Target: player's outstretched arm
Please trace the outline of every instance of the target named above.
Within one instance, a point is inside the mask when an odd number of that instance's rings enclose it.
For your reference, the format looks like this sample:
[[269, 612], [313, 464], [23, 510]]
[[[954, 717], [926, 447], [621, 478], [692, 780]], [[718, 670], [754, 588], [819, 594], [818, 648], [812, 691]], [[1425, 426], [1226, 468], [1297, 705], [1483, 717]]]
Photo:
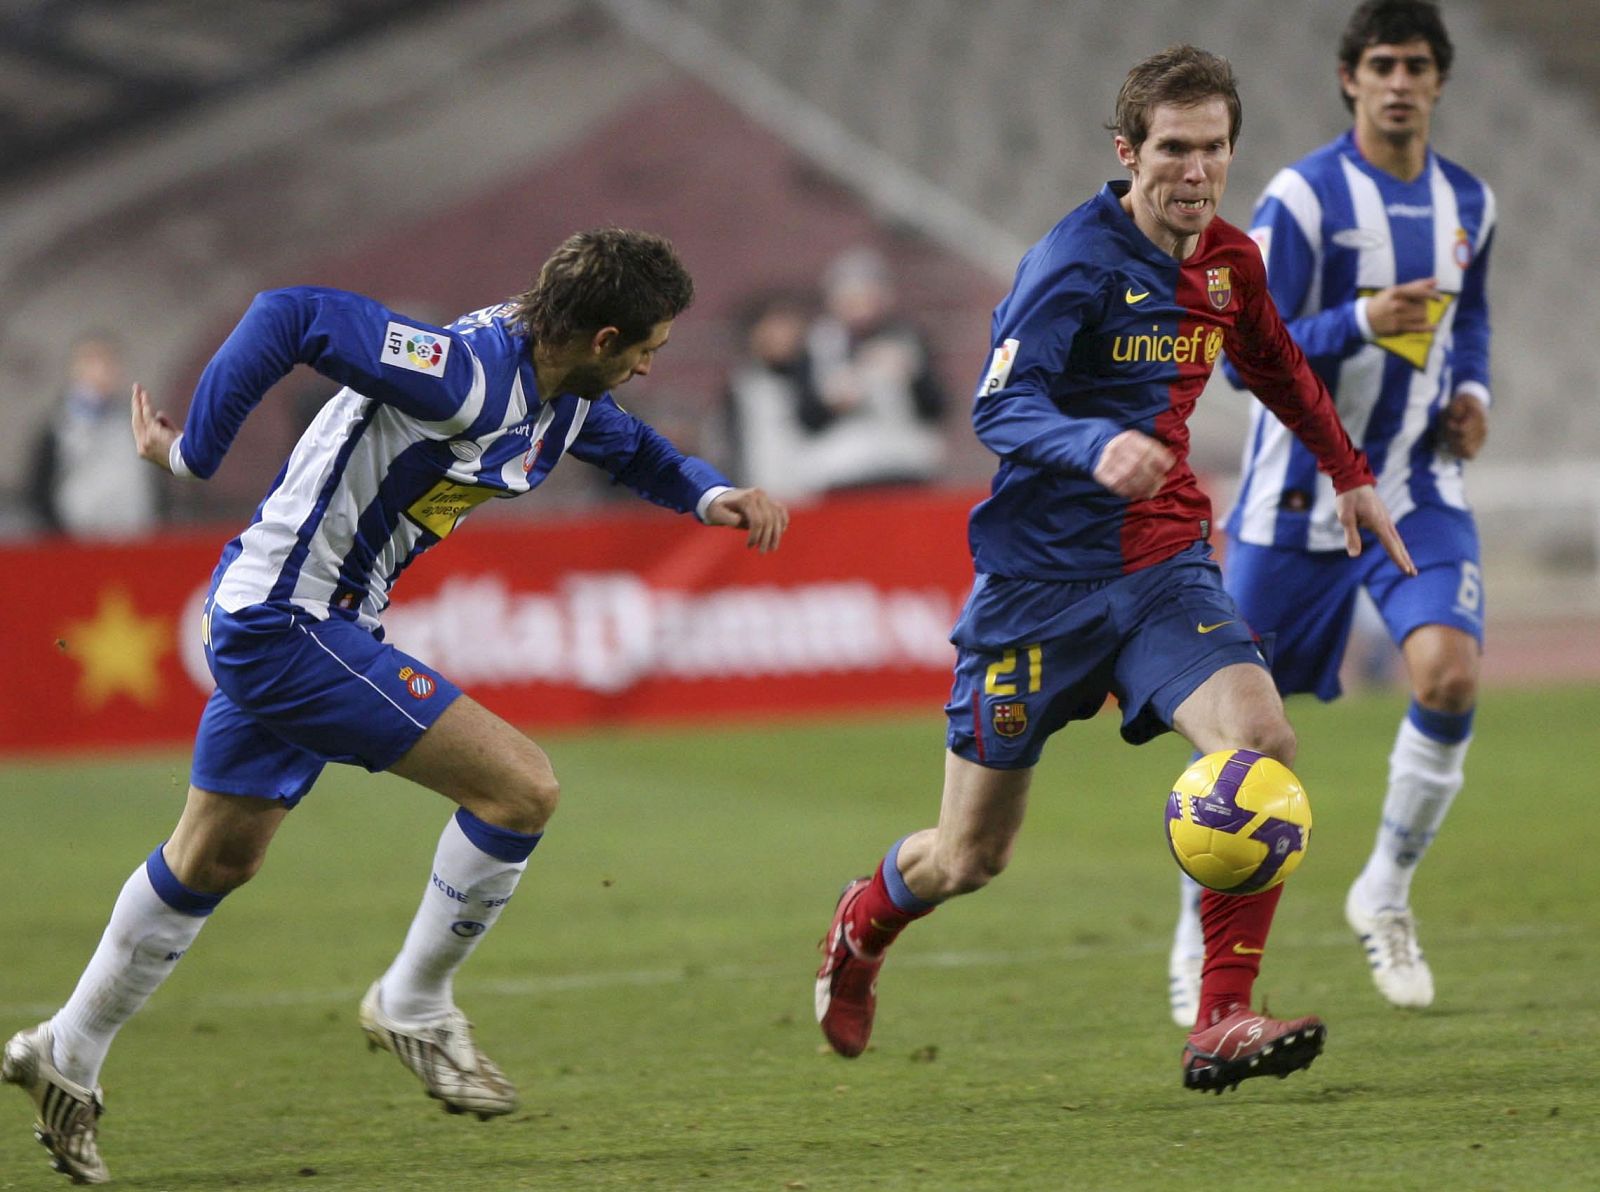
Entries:
[[1385, 505], [1372, 485], [1361, 485], [1336, 496], [1336, 513], [1345, 531], [1347, 552], [1352, 557], [1361, 554], [1360, 530], [1364, 528], [1373, 531], [1392, 560], [1407, 576], [1415, 576], [1417, 572], [1414, 562]]
[[167, 471], [171, 471], [171, 449], [180, 432], [179, 426], [165, 413], [155, 408], [148, 393], [141, 385], [135, 384], [132, 389], [131, 407], [132, 431], [137, 451], [140, 457]]
[[776, 549], [789, 523], [788, 509], [758, 488], [731, 489], [719, 495], [706, 510], [705, 519], [707, 524], [748, 530], [747, 546], [766, 553]]

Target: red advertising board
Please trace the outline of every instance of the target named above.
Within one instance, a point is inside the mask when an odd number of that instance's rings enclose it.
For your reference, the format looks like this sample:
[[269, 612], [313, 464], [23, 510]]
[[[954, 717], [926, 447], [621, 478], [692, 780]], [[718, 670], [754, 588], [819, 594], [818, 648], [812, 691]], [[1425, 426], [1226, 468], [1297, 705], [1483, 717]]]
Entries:
[[[488, 706], [528, 730], [671, 719], [723, 723], [741, 717], [919, 705], [935, 716], [948, 690], [953, 651], [946, 637], [971, 579], [964, 524], [976, 494], [913, 490], [836, 498], [796, 512], [781, 550], [766, 557], [744, 549], [742, 535], [646, 506], [532, 523], [487, 520], [468, 524], [406, 572], [385, 620], [390, 640], [443, 670]], [[0, 751], [11, 753], [188, 743], [210, 687], [198, 638], [199, 608], [225, 534], [167, 536], [132, 545], [100, 546], [60, 543], [0, 547], [0, 593], [4, 593], [4, 684], [0, 684]]]

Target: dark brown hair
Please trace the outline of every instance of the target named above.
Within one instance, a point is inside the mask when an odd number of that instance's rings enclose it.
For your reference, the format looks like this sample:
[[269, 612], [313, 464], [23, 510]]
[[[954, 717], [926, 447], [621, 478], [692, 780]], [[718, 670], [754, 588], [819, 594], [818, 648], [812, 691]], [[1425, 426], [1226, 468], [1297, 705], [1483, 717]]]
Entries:
[[603, 228], [576, 233], [561, 244], [544, 264], [533, 287], [512, 299], [515, 323], [536, 343], [560, 344], [612, 325], [621, 332], [622, 348], [645, 339], [656, 324], [673, 319], [694, 301], [693, 282], [669, 241], [652, 233], [618, 228]]
[[[1429, 43], [1441, 80], [1447, 76], [1453, 61], [1453, 47], [1437, 5], [1426, 0], [1368, 0], [1355, 10], [1344, 29], [1339, 46], [1339, 60], [1353, 76], [1365, 49], [1373, 45], [1398, 45], [1421, 39]], [[1341, 97], [1347, 109], [1353, 111], [1355, 102], [1341, 89]]]
[[1114, 119], [1105, 128], [1125, 138], [1136, 151], [1148, 135], [1151, 111], [1161, 103], [1190, 108], [1215, 97], [1226, 101], [1230, 119], [1229, 145], [1236, 146], [1242, 126], [1242, 107], [1231, 65], [1226, 59], [1191, 45], [1184, 44], [1171, 47], [1140, 62], [1130, 70], [1118, 94]]

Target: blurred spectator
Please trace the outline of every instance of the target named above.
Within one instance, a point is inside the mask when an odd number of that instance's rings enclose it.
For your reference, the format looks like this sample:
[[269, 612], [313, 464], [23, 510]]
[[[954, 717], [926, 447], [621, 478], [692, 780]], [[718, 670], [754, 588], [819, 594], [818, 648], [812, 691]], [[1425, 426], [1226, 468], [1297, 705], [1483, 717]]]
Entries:
[[895, 293], [885, 260], [874, 250], [856, 247], [833, 260], [824, 276], [824, 311], [811, 327], [807, 347], [814, 388], [798, 415], [812, 435], [810, 454], [821, 488], [835, 489], [932, 480], [945, 456], [941, 422], [948, 398], [932, 371], [930, 354], [921, 331], [897, 311]]
[[758, 296], [739, 321], [744, 341], [744, 356], [730, 374], [724, 407], [733, 474], [783, 500], [811, 496], [825, 487], [827, 478], [818, 474], [809, 457], [811, 426], [828, 419], [813, 386], [806, 344], [813, 306], [801, 293], [783, 290]]
[[70, 348], [65, 385], [61, 398], [34, 445], [27, 495], [39, 525], [48, 530], [88, 539], [112, 539], [138, 536], [155, 528], [163, 518], [158, 478], [129, 447], [130, 389], [121, 341], [107, 332], [84, 333]]

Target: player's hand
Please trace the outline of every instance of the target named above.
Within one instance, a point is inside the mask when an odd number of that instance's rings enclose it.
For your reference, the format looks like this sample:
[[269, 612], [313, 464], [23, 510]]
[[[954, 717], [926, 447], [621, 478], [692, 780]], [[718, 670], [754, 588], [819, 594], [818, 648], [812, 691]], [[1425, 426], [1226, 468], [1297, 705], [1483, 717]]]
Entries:
[[1441, 444], [1445, 450], [1463, 461], [1473, 459], [1483, 447], [1487, 436], [1487, 411], [1482, 401], [1474, 394], [1467, 392], [1457, 392], [1445, 409], [1439, 425]]
[[1337, 517], [1345, 531], [1347, 554], [1353, 558], [1362, 552], [1360, 529], [1372, 530], [1390, 557], [1406, 576], [1416, 576], [1417, 569], [1385, 505], [1372, 485], [1364, 485], [1337, 495], [1335, 505]]
[[1177, 461], [1173, 452], [1157, 440], [1139, 431], [1130, 429], [1119, 433], [1106, 444], [1093, 471], [1093, 479], [1117, 495], [1132, 500], [1149, 499], [1158, 493], [1168, 473]]
[[133, 436], [139, 456], [166, 471], [170, 472], [170, 453], [172, 445], [180, 433], [180, 427], [163, 412], [154, 408], [148, 393], [141, 385], [135, 384], [132, 389], [131, 411]]
[[707, 524], [733, 527], [748, 530], [747, 546], [765, 553], [776, 550], [789, 522], [789, 513], [785, 506], [771, 498], [760, 488], [731, 489], [719, 495], [706, 509]]
[[1441, 297], [1435, 278], [1424, 278], [1388, 287], [1368, 297], [1366, 311], [1367, 320], [1375, 336], [1383, 337], [1410, 332], [1421, 332], [1433, 329], [1438, 321], [1429, 314], [1430, 302]]

